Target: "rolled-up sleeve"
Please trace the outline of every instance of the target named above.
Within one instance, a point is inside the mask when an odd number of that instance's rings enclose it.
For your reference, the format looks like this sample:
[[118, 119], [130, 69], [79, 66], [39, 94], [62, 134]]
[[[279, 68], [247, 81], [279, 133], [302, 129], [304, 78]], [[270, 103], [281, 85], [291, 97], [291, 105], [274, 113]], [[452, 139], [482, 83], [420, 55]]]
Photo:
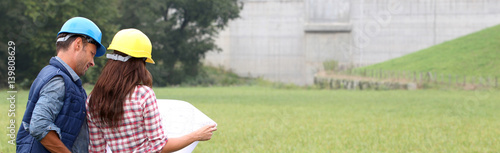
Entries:
[[61, 138], [60, 128], [55, 125], [54, 122], [62, 107], [63, 103], [64, 96], [65, 90], [64, 81], [61, 76], [56, 76], [50, 80], [47, 84], [43, 86], [40, 92], [40, 96], [34, 109], [33, 112], [29, 127], [29, 132], [36, 140], [40, 141], [47, 135], [50, 130], [55, 131], [59, 136]]

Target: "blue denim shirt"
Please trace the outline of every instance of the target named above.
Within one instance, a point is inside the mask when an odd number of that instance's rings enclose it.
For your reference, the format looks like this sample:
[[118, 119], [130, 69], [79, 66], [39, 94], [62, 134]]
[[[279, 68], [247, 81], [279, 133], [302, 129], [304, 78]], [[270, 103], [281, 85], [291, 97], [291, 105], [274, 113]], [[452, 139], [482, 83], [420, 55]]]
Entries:
[[[47, 135], [50, 130], [55, 131], [59, 136], [61, 138], [60, 128], [55, 125], [54, 122], [63, 105], [65, 89], [63, 78], [60, 76], [56, 76], [50, 80], [47, 84], [43, 86], [40, 92], [40, 97], [33, 111], [31, 122], [29, 125], [24, 121], [23, 124], [25, 128], [36, 140], [40, 141]], [[87, 153], [88, 151], [89, 138], [87, 121], [85, 120], [71, 150], [74, 153]], [[79, 77], [73, 69], [58, 57], [55, 57], [70, 73], [73, 80], [74, 81], [79, 79]]]

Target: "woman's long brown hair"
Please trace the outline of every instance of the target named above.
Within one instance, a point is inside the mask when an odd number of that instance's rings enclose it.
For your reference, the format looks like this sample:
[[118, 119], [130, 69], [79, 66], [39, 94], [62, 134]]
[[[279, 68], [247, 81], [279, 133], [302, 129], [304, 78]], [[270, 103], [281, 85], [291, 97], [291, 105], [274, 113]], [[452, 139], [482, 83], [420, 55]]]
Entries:
[[[119, 61], [109, 59], [104, 67], [103, 66], [102, 72], [97, 81], [90, 95], [90, 98], [88, 106], [90, 115], [95, 116], [99, 119], [99, 123], [113, 127], [117, 127], [119, 124], [124, 112], [123, 105], [127, 97], [127, 95], [130, 96], [137, 85], [144, 85], [152, 87], [152, 76], [145, 66], [145, 60], [141, 58], [132, 58], [125, 62]], [[113, 52], [126, 57], [127, 55], [117, 51]]]

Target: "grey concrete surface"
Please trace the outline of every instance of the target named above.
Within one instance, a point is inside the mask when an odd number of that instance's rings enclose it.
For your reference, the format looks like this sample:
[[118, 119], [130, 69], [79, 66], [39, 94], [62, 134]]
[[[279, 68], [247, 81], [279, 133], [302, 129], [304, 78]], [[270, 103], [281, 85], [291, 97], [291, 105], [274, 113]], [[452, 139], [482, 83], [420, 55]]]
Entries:
[[228, 27], [221, 32], [216, 42], [223, 51], [218, 53], [214, 52], [207, 53], [204, 63], [229, 69], [243, 76], [262, 77], [267, 80], [306, 85], [313, 83], [314, 74], [323, 69], [322, 62], [334, 60], [345, 66], [362, 66], [381, 62], [398, 57], [474, 32], [496, 25], [500, 23], [500, 1], [488, 0], [241, 0], [244, 4], [244, 8], [240, 13], [241, 18], [231, 21]]

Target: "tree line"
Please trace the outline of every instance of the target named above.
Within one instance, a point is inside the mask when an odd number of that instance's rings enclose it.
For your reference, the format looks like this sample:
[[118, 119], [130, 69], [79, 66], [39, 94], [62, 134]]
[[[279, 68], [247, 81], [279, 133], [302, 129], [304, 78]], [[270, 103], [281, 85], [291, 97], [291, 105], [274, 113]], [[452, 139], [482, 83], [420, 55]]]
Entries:
[[[237, 0], [151, 0], [145, 1], [123, 0], [111, 0], [107, 1], [97, 0], [78, 0], [74, 1], [58, 0], [2, 0], [0, 4], [0, 46], [4, 51], [0, 51], [0, 83], [0, 88], [5, 88], [7, 84], [7, 50], [9, 41], [15, 42], [16, 48], [16, 62], [15, 69], [16, 86], [25, 88], [29, 87], [38, 73], [48, 62], [51, 56], [55, 56], [55, 43], [56, 35], [65, 21], [72, 17], [79, 16], [89, 18], [97, 24], [103, 33], [102, 44], [107, 47], [115, 33], [121, 29], [134, 28], [141, 30], [149, 37], [153, 45], [153, 58], [157, 64], [148, 64], [147, 66], [154, 79], [154, 86], [160, 86], [175, 85], [196, 77], [200, 71], [201, 65], [200, 61], [208, 51], [222, 51], [215, 43], [215, 38], [220, 30], [226, 27], [229, 21], [239, 17], [239, 12], [243, 8], [243, 4]], [[105, 62], [105, 58], [101, 57], [95, 59], [95, 67], [89, 69], [82, 79], [84, 83], [94, 84]]]

